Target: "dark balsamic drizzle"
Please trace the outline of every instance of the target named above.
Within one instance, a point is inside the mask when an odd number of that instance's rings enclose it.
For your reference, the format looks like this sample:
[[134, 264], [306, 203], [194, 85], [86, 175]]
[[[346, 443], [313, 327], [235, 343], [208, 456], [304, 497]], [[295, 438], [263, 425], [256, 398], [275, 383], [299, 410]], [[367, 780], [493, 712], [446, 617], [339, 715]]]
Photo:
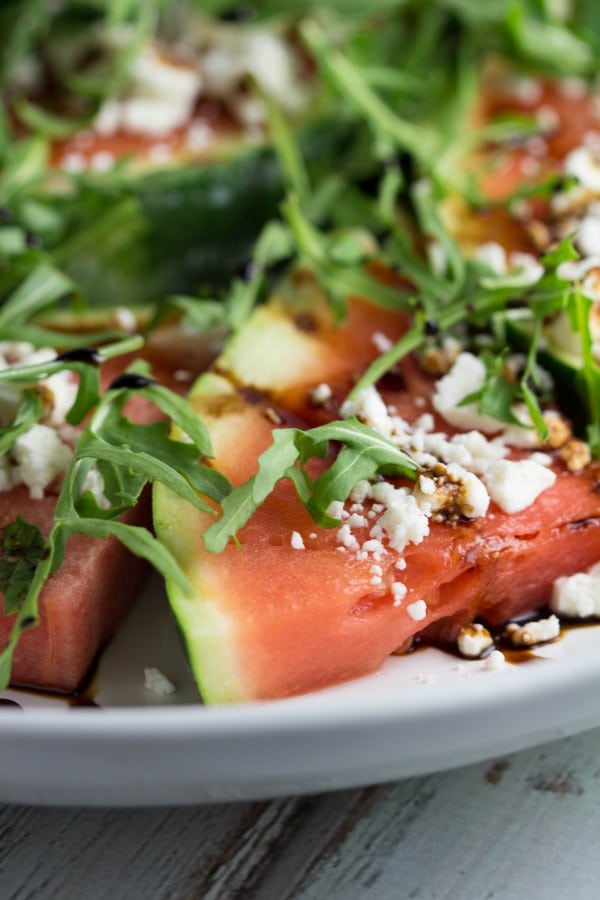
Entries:
[[235, 5], [221, 13], [218, 17], [221, 21], [228, 22], [243, 22], [250, 21], [256, 17], [257, 11], [255, 7], [249, 4], [238, 4], [240, 5]]
[[145, 376], [134, 373], [126, 373], [119, 376], [112, 381], [109, 386], [109, 390], [124, 389], [139, 389], [158, 384], [156, 380]]
[[102, 358], [100, 354], [95, 348], [87, 347], [79, 347], [64, 352], [56, 356], [56, 361], [67, 362], [82, 362], [94, 365], [100, 365]]

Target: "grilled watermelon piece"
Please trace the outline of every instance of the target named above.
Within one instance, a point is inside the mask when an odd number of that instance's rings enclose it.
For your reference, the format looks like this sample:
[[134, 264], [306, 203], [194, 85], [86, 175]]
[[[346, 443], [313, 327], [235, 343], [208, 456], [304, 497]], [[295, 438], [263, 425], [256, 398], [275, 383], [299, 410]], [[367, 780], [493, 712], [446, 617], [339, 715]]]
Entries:
[[[149, 572], [147, 561], [133, 556], [113, 537], [102, 540], [82, 535], [74, 535], [69, 539], [64, 564], [46, 583], [39, 600], [40, 619], [36, 627], [22, 633], [13, 660], [10, 684], [73, 693], [83, 681], [97, 655], [124, 619]], [[50, 494], [39, 500], [32, 500], [25, 488], [20, 486], [2, 494], [0, 529], [21, 515], [47, 535], [52, 525], [56, 498]], [[149, 517], [149, 496], [147, 495], [122, 521], [135, 525], [147, 525]], [[12, 628], [13, 617], [0, 616], [0, 646], [4, 645]]]
[[[157, 534], [176, 557], [197, 590], [193, 598], [184, 597], [173, 584], [166, 585], [203, 698], [208, 704], [274, 698], [305, 692], [375, 671], [387, 656], [417, 634], [435, 628], [437, 638], [452, 638], [460, 625], [480, 618], [494, 624], [544, 604], [555, 577], [581, 570], [597, 560], [600, 544], [600, 465], [594, 463], [576, 475], [556, 461], [557, 481], [524, 510], [509, 514], [492, 505], [490, 515], [453, 525], [431, 521], [429, 534], [420, 544], [409, 544], [403, 554], [407, 567], [399, 574], [395, 567], [399, 555], [390, 552], [380, 559], [381, 579], [373, 584], [372, 560], [341, 552], [335, 531], [316, 527], [287, 480], [277, 487], [238, 535], [241, 548], [231, 544], [219, 555], [206, 551], [202, 536], [214, 518], [191, 509], [160, 485], [154, 491], [154, 518]], [[317, 304], [312, 330], [303, 330], [307, 319], [276, 300], [258, 312], [261, 346], [255, 347], [253, 324], [246, 345], [243, 332], [235, 341], [236, 353], [224, 354], [217, 373], [200, 376], [189, 401], [209, 428], [215, 453], [214, 464], [238, 485], [255, 472], [257, 456], [271, 443], [273, 408], [284, 419], [291, 409], [295, 417], [312, 409], [305, 396], [324, 378], [347, 389], [354, 367], [362, 368], [373, 353], [372, 337], [388, 314], [362, 301], [352, 301], [348, 323], [337, 331], [321, 319]], [[410, 422], [421, 416], [427, 383], [410, 361], [403, 367], [404, 385], [388, 388], [386, 396]], [[392, 585], [399, 578], [408, 590], [401, 604], [396, 604]], [[415, 618], [408, 608], [424, 600], [425, 616]], [[301, 384], [295, 385], [292, 376], [295, 361], [300, 361]], [[354, 530], [360, 544], [367, 538], [369, 528]], [[280, 355], [290, 363], [281, 371], [276, 363]]]

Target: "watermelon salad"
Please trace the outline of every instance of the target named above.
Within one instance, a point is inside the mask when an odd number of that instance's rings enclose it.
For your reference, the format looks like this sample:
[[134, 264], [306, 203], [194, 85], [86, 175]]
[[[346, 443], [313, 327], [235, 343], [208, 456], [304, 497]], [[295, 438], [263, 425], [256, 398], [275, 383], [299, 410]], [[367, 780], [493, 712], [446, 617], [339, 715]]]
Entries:
[[559, 638], [564, 621], [600, 619], [600, 96], [596, 83], [600, 53], [593, 2], [557, 9], [524, 0], [485, 7], [460, 3], [286, 4], [272, 0], [237, 7], [229, 2], [60, 2], [41, 12], [36, 2], [6, 2], [0, 13], [7, 39], [1, 53], [3, 115], [0, 142], [0, 629], [0, 683], [76, 692], [128, 611], [152, 566], [161, 574], [204, 703], [278, 699], [375, 672], [389, 656], [429, 642], [494, 668], [506, 664], [506, 656]]

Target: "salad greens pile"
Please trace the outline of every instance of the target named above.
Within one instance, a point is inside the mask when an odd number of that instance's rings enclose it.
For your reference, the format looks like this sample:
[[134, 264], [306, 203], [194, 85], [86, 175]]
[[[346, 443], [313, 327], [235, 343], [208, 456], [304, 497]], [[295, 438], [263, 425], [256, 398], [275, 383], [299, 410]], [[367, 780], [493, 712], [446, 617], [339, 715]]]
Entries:
[[[302, 266], [315, 274], [340, 322], [345, 316], [347, 295], [364, 295], [387, 307], [410, 312], [412, 325], [401, 340], [375, 360], [356, 384], [352, 396], [376, 382], [404, 356], [457, 329], [466, 345], [485, 340], [488, 377], [475, 398], [483, 412], [510, 423], [514, 401], [521, 399], [542, 439], [546, 434], [540, 366], [545, 321], [565, 311], [581, 342], [581, 366], [575, 377], [592, 452], [600, 458], [600, 369], [593, 355], [589, 321], [590, 299], [558, 273], [563, 262], [578, 258], [569, 237], [542, 257], [543, 274], [531, 285], [514, 275], [498, 275], [481, 261], [466, 258], [438, 212], [443, 199], [458, 193], [473, 205], [482, 201], [460, 164], [477, 147], [535, 133], [536, 124], [522, 116], [502, 119], [478, 130], [467, 124], [476, 102], [482, 63], [492, 54], [511, 59], [516, 71], [594, 77], [600, 60], [600, 7], [590, 0], [570, 4], [541, 0], [439, 0], [433, 3], [404, 0], [318, 2], [271, 0], [238, 6], [224, 0], [176, 2], [131, 0], [7, 0], [0, 11], [2, 109], [0, 113], [0, 340], [58, 347], [55, 361], [0, 370], [0, 384], [18, 383], [24, 395], [14, 420], [0, 428], [1, 454], [43, 416], [35, 383], [67, 368], [77, 374], [79, 389], [67, 420], [81, 432], [57, 501], [54, 523], [47, 537], [21, 518], [6, 528], [0, 541], [0, 589], [5, 593], [5, 615], [17, 614], [10, 641], [0, 654], [0, 688], [9, 682], [11, 657], [22, 629], [37, 622], [39, 594], [48, 576], [60, 567], [69, 535], [114, 536], [187, 591], [189, 585], [166, 549], [145, 529], [122, 520], [148, 484], [159, 481], [202, 510], [220, 516], [206, 535], [210, 550], [221, 550], [282, 477], [290, 478], [316, 522], [331, 526], [326, 510], [332, 500], [347, 496], [357, 481], [384, 471], [414, 479], [417, 466], [392, 444], [353, 418], [307, 431], [278, 429], [253, 481], [235, 490], [210, 464], [211, 449], [206, 430], [182, 398], [153, 380], [146, 364], [138, 360], [102, 390], [100, 372], [103, 361], [140, 350], [144, 340], [112, 328], [63, 332], [52, 315], [67, 308], [76, 324], [91, 302], [109, 307], [154, 301], [144, 309], [149, 332], [174, 315], [199, 335], [217, 326], [235, 334], [284, 274]], [[104, 173], [57, 174], [50, 165], [52, 143], [89, 126], [101, 103], [121, 89], [134, 56], [151, 37], [166, 41], [189, 15], [212, 16], [242, 29], [282, 21], [316, 70], [318, 127], [338, 152], [343, 134], [344, 154], [314, 161], [300, 129], [255, 85], [268, 113], [269, 164], [258, 168], [251, 162], [257, 190], [270, 198], [251, 223], [253, 249], [243, 242], [243, 266], [226, 251], [169, 291], [169, 280], [156, 277], [156, 233], [151, 218], [152, 203], [169, 188], [186, 192], [197, 178], [208, 193], [219, 178], [232, 179], [231, 244], [242, 221], [234, 198], [239, 151], [211, 168], [188, 164], [163, 172], [132, 176], [125, 160]], [[521, 309], [529, 338], [524, 369], [518, 379], [508, 382], [499, 363], [507, 334], [507, 311]], [[127, 402], [139, 393], [158, 408], [166, 420], [142, 425], [127, 418]], [[342, 448], [331, 467], [313, 482], [306, 471], [309, 459], [326, 457], [332, 441]], [[37, 59], [53, 91], [40, 94], [27, 89], [27, 63]], [[102, 504], [82, 486], [92, 466], [102, 475], [106, 503]], [[128, 35], [108, 59], [97, 51], [108, 28]], [[161, 236], [171, 227], [169, 241], [188, 240], [175, 210], [169, 224], [161, 207]], [[432, 240], [443, 250], [443, 272], [428, 263], [424, 247]], [[382, 265], [402, 276], [391, 284], [377, 276]], [[534, 190], [552, 192], [552, 178]], [[177, 439], [169, 433], [169, 419], [179, 429]]]

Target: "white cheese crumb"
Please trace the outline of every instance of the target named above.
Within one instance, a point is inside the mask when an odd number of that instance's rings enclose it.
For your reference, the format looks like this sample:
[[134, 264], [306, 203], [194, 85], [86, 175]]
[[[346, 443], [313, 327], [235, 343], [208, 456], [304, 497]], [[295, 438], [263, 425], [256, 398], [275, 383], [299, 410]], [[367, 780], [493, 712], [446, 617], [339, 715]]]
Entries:
[[326, 515], [332, 518], [341, 520], [343, 516], [344, 510], [344, 505], [342, 501], [332, 501], [327, 508]]
[[321, 383], [311, 390], [309, 397], [311, 402], [316, 405], [323, 405], [329, 402], [333, 395], [332, 390], [328, 383]]
[[130, 308], [126, 307], [118, 307], [115, 311], [114, 316], [117, 326], [123, 330], [129, 332], [135, 332], [138, 326], [136, 316]]
[[105, 172], [111, 169], [115, 164], [115, 158], [112, 153], [105, 151], [100, 151], [93, 155], [90, 160], [90, 167], [93, 171], [100, 172]]
[[421, 599], [407, 606], [407, 611], [409, 615], [413, 620], [418, 621], [424, 620], [427, 614], [427, 606], [424, 600]]
[[522, 647], [526, 647], [551, 641], [557, 638], [560, 633], [560, 622], [556, 615], [555, 615], [521, 624], [515, 623], [509, 623], [505, 630], [505, 634], [515, 646]]
[[528, 286], [537, 283], [544, 273], [544, 268], [540, 263], [532, 254], [514, 251], [509, 257], [509, 264], [511, 271], [518, 275], [523, 284]]
[[497, 460], [488, 467], [483, 477], [491, 498], [504, 512], [513, 513], [523, 510], [534, 502], [541, 493], [556, 482], [556, 474], [548, 468], [528, 459], [517, 461]]
[[341, 407], [340, 412], [342, 417], [356, 416], [367, 425], [385, 436], [390, 436], [392, 429], [392, 424], [384, 401], [375, 387], [371, 386], [360, 392], [358, 398], [354, 401], [347, 400]]
[[581, 222], [574, 240], [575, 247], [584, 257], [588, 257], [596, 255], [600, 252], [600, 218], [596, 215], [587, 215]]
[[458, 635], [457, 642], [458, 649], [462, 656], [472, 659], [479, 658], [483, 652], [493, 645], [493, 640], [492, 636], [486, 627], [479, 623], [473, 623], [473, 624], [462, 627]]
[[305, 549], [304, 541], [301, 534], [297, 531], [293, 531], [291, 535], [291, 547], [296, 550]]
[[82, 494], [86, 492], [91, 492], [100, 508], [110, 508], [110, 503], [104, 493], [104, 480], [101, 474], [94, 465], [89, 471], [86, 476], [82, 486]]
[[393, 345], [393, 343], [383, 332], [377, 331], [373, 333], [371, 340], [373, 344], [378, 352], [382, 354], [390, 350]]
[[576, 618], [586, 618], [592, 616], [600, 616], [600, 562], [586, 571], [559, 578], [554, 582], [553, 591], [550, 606], [552, 610], [560, 615]]
[[61, 165], [64, 170], [71, 173], [76, 174], [83, 172], [86, 167], [86, 159], [82, 154], [72, 152], [65, 155], [62, 160]]
[[600, 191], [600, 167], [596, 159], [590, 149], [584, 146], [580, 146], [571, 151], [566, 157], [564, 163], [564, 171], [566, 175], [571, 175], [575, 176], [583, 187], [595, 191]]
[[498, 242], [488, 242], [477, 247], [474, 253], [474, 258], [480, 262], [486, 265], [497, 275], [505, 275], [507, 271], [507, 258], [505, 249]]
[[174, 693], [176, 690], [175, 686], [160, 670], [154, 667], [146, 667], [144, 670], [144, 687], [148, 690], [160, 696], [167, 696]]
[[490, 671], [494, 671], [502, 669], [506, 663], [506, 659], [503, 653], [498, 650], [493, 650], [484, 661], [483, 666], [484, 669]]
[[433, 495], [436, 490], [436, 485], [434, 480], [424, 475], [420, 475], [419, 480], [419, 487], [421, 492], [426, 495]]
[[63, 444], [55, 430], [45, 425], [35, 424], [15, 441], [11, 451], [16, 463], [15, 469], [16, 483], [23, 482], [29, 489], [30, 496], [34, 499], [42, 499], [45, 489], [60, 476], [64, 474], [69, 465], [72, 454], [70, 448]]
[[393, 599], [393, 606], [400, 606], [407, 593], [407, 589], [405, 584], [401, 582], [394, 582], [391, 588]]
[[474, 354], [463, 352], [459, 356], [449, 372], [437, 382], [432, 400], [433, 407], [452, 425], [463, 430], [473, 429], [485, 432], [497, 432], [502, 428], [502, 424], [492, 417], [480, 414], [475, 404], [471, 403], [461, 406], [461, 402], [469, 395], [480, 390], [485, 382], [486, 372], [484, 363]]

